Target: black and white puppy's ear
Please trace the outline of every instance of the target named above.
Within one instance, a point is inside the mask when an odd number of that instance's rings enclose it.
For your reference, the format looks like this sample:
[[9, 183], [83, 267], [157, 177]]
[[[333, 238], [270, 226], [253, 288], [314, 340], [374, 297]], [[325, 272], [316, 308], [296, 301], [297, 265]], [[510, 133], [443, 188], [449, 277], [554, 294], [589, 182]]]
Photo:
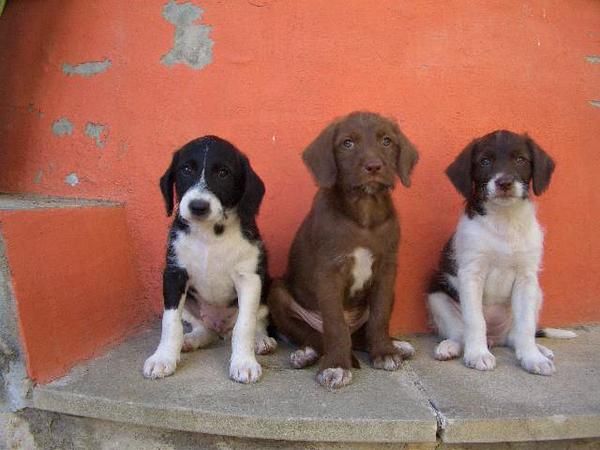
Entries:
[[448, 167], [446, 170], [446, 174], [457, 190], [468, 200], [472, 195], [473, 182], [472, 175], [472, 163], [473, 151], [477, 148], [478, 140], [476, 139], [467, 145], [452, 163]]
[[525, 134], [525, 138], [531, 154], [532, 162], [532, 184], [533, 190], [536, 196], [541, 195], [547, 188], [549, 186], [552, 175], [555, 168], [555, 164], [551, 157], [532, 139]]
[[410, 176], [419, 159], [419, 156], [416, 148], [402, 132], [394, 120], [388, 119], [391, 123], [399, 146], [399, 150], [396, 162], [396, 172], [402, 183], [405, 187], [410, 187], [411, 183], [411, 179]]
[[175, 152], [172, 157], [172, 161], [169, 167], [161, 178], [160, 181], [160, 187], [164, 200], [167, 213], [167, 216], [171, 216], [173, 211], [174, 205], [174, 195], [175, 173], [176, 168], [178, 159], [179, 152]]
[[265, 193], [265, 187], [263, 182], [252, 168], [247, 157], [242, 154], [241, 158], [244, 175], [244, 185], [243, 192], [238, 205], [238, 214], [243, 221], [254, 218], [258, 214], [259, 208]]
[[303, 152], [302, 157], [304, 162], [311, 172], [319, 187], [326, 188], [330, 188], [335, 185], [337, 178], [337, 167], [334, 152], [334, 141], [337, 129], [337, 120], [326, 127], [310, 145]]

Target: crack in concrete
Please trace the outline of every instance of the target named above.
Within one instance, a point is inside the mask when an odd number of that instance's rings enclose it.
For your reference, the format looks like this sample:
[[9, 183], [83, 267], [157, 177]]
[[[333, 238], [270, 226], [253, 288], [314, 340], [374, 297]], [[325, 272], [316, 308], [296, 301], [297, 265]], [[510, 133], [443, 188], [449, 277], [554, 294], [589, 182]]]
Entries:
[[410, 363], [406, 365], [405, 369], [409, 377], [419, 392], [423, 394], [427, 401], [430, 409], [434, 415], [436, 419], [437, 425], [436, 434], [438, 441], [443, 440], [443, 433], [447, 426], [448, 422], [446, 417], [436, 404], [433, 399], [431, 399], [426, 388], [423, 384], [415, 370], [411, 367]]

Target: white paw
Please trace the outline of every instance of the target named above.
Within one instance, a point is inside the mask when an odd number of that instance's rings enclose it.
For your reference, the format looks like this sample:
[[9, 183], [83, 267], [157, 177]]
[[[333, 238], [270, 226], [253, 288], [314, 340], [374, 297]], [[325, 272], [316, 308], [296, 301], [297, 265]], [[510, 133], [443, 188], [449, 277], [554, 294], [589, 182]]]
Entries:
[[262, 374], [262, 369], [259, 363], [254, 359], [232, 359], [230, 366], [230, 378], [238, 382], [246, 384], [258, 382]]
[[542, 345], [538, 344], [536, 344], [539, 351], [547, 358], [551, 360], [554, 360], [554, 355], [553, 351], [546, 347]]
[[275, 339], [271, 337], [264, 335], [257, 335], [255, 339], [255, 344], [254, 348], [256, 354], [262, 355], [272, 353], [277, 347], [277, 343]]
[[319, 356], [317, 352], [310, 346], [305, 347], [295, 351], [290, 354], [290, 363], [292, 367], [297, 369], [301, 369], [313, 364], [318, 360]]
[[372, 364], [375, 369], [381, 369], [390, 371], [394, 371], [400, 368], [402, 361], [402, 357], [398, 354], [388, 354], [390, 355], [379, 356], [372, 359]]
[[402, 358], [407, 359], [412, 358], [415, 354], [415, 350], [413, 346], [408, 342], [405, 341], [393, 340], [392, 343], [394, 346], [399, 352]]
[[441, 342], [435, 347], [434, 352], [434, 358], [441, 361], [456, 358], [461, 354], [462, 349], [460, 343], [450, 339], [446, 339]]
[[143, 373], [144, 377], [152, 379], [161, 378], [174, 374], [177, 364], [177, 357], [172, 355], [167, 355], [166, 353], [157, 351], [144, 362]]
[[466, 366], [472, 368], [483, 371], [488, 371], [494, 369], [496, 364], [495, 358], [493, 354], [489, 352], [490, 351], [486, 349], [481, 351], [469, 352], [465, 352], [463, 359]]
[[554, 364], [552, 360], [545, 356], [541, 352], [537, 352], [530, 355], [523, 356], [520, 360], [520, 364], [526, 371], [531, 373], [540, 375], [549, 376], [553, 374], [556, 370]]
[[193, 331], [185, 334], [183, 339], [182, 352], [190, 352], [206, 346], [213, 342], [215, 336], [211, 331]]
[[335, 368], [328, 368], [321, 371], [317, 374], [317, 380], [320, 385], [326, 388], [331, 389], [335, 389], [343, 387], [351, 383], [352, 379], [352, 374], [350, 370], [346, 370], [340, 367]]

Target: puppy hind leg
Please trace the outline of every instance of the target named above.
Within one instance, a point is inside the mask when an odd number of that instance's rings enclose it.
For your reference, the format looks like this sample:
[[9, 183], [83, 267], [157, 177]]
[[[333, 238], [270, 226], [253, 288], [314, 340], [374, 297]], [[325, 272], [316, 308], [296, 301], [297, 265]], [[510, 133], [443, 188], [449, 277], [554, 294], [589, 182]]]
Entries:
[[440, 291], [428, 294], [428, 304], [432, 319], [438, 334], [443, 340], [434, 348], [434, 357], [438, 360], [446, 360], [459, 357], [462, 353], [464, 325], [461, 313], [459, 307], [450, 296]]
[[215, 332], [207, 328], [202, 321], [198, 319], [191, 313], [184, 308], [183, 315], [183, 320], [191, 325], [192, 329], [190, 332], [184, 334], [182, 349], [183, 352], [190, 352], [210, 345], [218, 336]]
[[291, 366], [298, 369], [310, 366], [317, 362], [322, 352], [322, 338], [320, 334], [305, 323], [293, 317], [290, 311], [290, 303], [293, 299], [283, 281], [279, 280], [275, 280], [272, 285], [268, 298], [269, 309], [274, 323], [280, 333], [290, 340], [294, 344], [299, 346], [299, 349], [291, 353], [290, 358], [290, 362]]
[[272, 353], [277, 347], [277, 341], [268, 335], [267, 329], [268, 313], [268, 307], [265, 305], [260, 305], [257, 315], [257, 323], [255, 337], [255, 353], [261, 355]]

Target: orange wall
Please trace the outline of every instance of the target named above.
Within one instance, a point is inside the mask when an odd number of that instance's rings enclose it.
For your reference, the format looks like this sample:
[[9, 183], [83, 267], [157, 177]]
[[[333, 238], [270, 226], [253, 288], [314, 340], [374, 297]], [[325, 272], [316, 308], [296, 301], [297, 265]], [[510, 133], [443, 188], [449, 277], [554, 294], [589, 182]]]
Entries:
[[97, 207], [47, 208], [32, 210], [0, 211], [0, 231], [5, 244], [12, 285], [14, 290], [20, 333], [29, 376], [36, 381], [45, 382], [62, 375], [77, 362], [95, 355], [124, 336], [131, 333], [150, 316], [149, 311], [138, 298], [140, 286], [135, 272], [132, 249], [123, 207]]
[[[425, 280], [436, 261], [441, 247], [454, 226], [463, 203], [442, 172], [469, 139], [500, 127], [529, 132], [557, 161], [558, 169], [548, 194], [540, 199], [540, 218], [547, 230], [545, 268], [541, 279], [547, 296], [543, 319], [547, 325], [599, 321], [600, 224], [600, 108], [589, 102], [600, 99], [600, 65], [585, 56], [600, 54], [600, 3], [596, 0], [558, 0], [346, 1], [193, 0], [205, 11], [197, 23], [210, 26], [210, 37], [214, 43], [212, 61], [199, 71], [183, 65], [165, 66], [160, 59], [172, 47], [175, 27], [161, 15], [165, 1], [10, 0], [0, 22], [0, 190], [113, 199], [126, 202], [128, 226], [133, 232], [137, 263], [149, 307], [160, 308], [160, 275], [168, 223], [156, 184], [175, 149], [192, 138], [209, 133], [223, 135], [248, 153], [268, 188], [259, 222], [271, 254], [272, 273], [282, 274], [291, 237], [308, 208], [315, 188], [298, 155], [330, 119], [356, 109], [368, 109], [397, 117], [404, 131], [422, 150], [411, 190], [399, 188], [394, 197], [402, 217], [403, 237], [396, 306], [392, 326], [393, 332], [420, 331], [427, 325], [422, 293]], [[61, 65], [107, 59], [112, 63], [106, 71], [90, 77], [66, 76]], [[101, 149], [83, 132], [87, 121], [108, 126], [107, 144]], [[60, 137], [51, 132], [52, 123], [63, 116], [72, 121], [73, 134]], [[74, 186], [65, 183], [65, 177], [76, 172], [79, 182]]]

